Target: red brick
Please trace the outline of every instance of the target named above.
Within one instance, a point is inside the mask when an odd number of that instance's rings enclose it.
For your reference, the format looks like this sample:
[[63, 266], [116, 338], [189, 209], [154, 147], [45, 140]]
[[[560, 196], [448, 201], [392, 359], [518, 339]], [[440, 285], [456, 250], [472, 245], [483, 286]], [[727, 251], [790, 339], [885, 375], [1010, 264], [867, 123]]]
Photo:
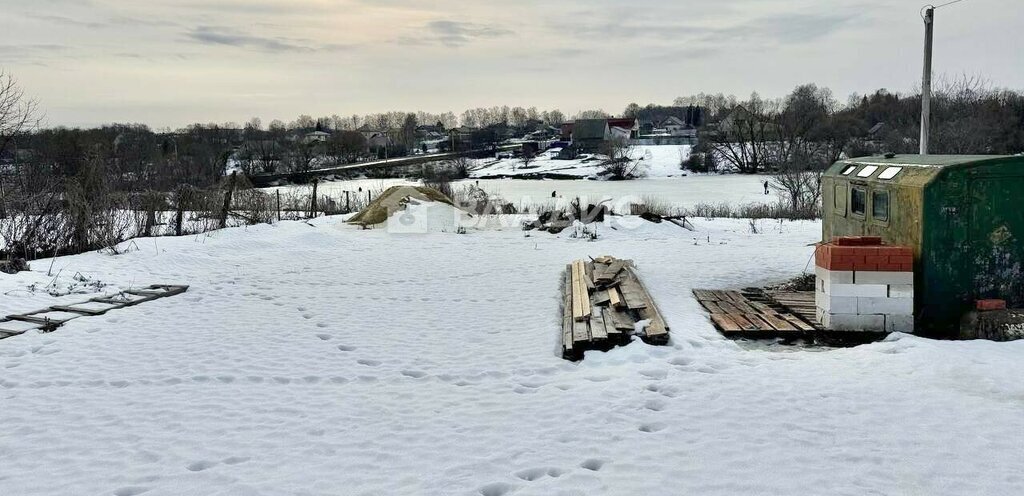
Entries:
[[854, 270], [859, 271], [878, 271], [878, 264], [872, 263], [859, 263], [854, 265]]
[[857, 247], [832, 245], [829, 249], [830, 255], [834, 257], [845, 256], [853, 256], [859, 254]]
[[870, 255], [865, 257], [865, 263], [876, 264], [880, 265], [882, 264], [886, 264], [890, 263], [889, 257], [887, 256]]
[[980, 300], [976, 301], [976, 308], [981, 311], [1005, 310], [1007, 307], [1006, 301], [998, 299], [987, 299], [985, 300]]
[[907, 264], [900, 264], [901, 266], [901, 272], [913, 272], [913, 265], [914, 264], [911, 263]]
[[913, 264], [913, 256], [889, 256], [890, 263], [907, 264]]
[[840, 271], [851, 271], [855, 270], [854, 268], [854, 264], [849, 262], [832, 262], [827, 270]]
[[878, 271], [883, 272], [902, 272], [902, 264], [884, 263], [879, 263], [878, 266]]
[[864, 246], [878, 246], [882, 244], [882, 238], [875, 236], [865, 236], [861, 238], [862, 242]]

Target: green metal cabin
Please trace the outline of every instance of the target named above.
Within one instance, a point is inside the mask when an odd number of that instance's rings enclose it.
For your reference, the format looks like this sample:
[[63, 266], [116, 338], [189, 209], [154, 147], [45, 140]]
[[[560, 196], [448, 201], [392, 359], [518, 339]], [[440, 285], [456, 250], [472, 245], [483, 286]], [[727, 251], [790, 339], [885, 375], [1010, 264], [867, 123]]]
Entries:
[[950, 156], [890, 155], [886, 157], [867, 157], [839, 161], [828, 169], [822, 179], [823, 219], [823, 238], [829, 240], [836, 236], [880, 236], [886, 244], [909, 246], [914, 249], [916, 333], [940, 337], [955, 336], [960, 318], [972, 308], [976, 299], [1002, 298], [1012, 307], [1024, 306], [1024, 156]]

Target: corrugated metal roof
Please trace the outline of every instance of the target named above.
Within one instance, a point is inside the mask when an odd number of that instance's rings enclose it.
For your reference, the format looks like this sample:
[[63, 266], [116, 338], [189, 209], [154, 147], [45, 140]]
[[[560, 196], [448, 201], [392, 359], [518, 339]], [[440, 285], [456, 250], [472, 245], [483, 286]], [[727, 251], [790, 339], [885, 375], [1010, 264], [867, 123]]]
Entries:
[[935, 167], [939, 168], [1012, 158], [1014, 156], [994, 155], [911, 155], [896, 155], [891, 158], [880, 156], [874, 156], [854, 158], [841, 161], [841, 163], [855, 165], [897, 166], [914, 167]]

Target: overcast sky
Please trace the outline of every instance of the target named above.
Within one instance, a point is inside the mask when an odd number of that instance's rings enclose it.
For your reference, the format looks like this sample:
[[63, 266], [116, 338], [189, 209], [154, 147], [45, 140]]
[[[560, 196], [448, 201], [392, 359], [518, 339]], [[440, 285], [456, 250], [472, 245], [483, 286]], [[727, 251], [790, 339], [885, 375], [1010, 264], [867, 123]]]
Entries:
[[[921, 67], [922, 22], [918, 12], [924, 0], [514, 0], [0, 0], [4, 23], [0, 33], [0, 67], [14, 74], [46, 110], [47, 124], [81, 126], [112, 122], [143, 122], [156, 128], [177, 127], [192, 122], [243, 122], [251, 118], [292, 120], [298, 115], [346, 115], [394, 110], [455, 111], [481, 106], [502, 105], [561, 109], [567, 113], [596, 107], [617, 114], [629, 103], [669, 103], [677, 96], [705, 92], [745, 95], [781, 96], [802, 82], [830, 86], [843, 102], [850, 93], [885, 88], [906, 92], [919, 83]], [[997, 86], [1024, 89], [1023, 0], [970, 0], [938, 10], [935, 73], [984, 75]]]

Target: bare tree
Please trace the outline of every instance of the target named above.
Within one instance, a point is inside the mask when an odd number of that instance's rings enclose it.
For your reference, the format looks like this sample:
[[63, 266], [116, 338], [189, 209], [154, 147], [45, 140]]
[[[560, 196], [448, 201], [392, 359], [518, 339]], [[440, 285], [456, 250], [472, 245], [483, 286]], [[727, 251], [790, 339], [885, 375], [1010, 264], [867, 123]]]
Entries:
[[[527, 149], [523, 151], [521, 158], [522, 166], [523, 169], [528, 169], [531, 163], [535, 161], [537, 157], [532, 149]], [[515, 168], [513, 165], [513, 170]]]
[[0, 154], [4, 153], [15, 137], [36, 127], [41, 120], [37, 101], [31, 98], [26, 97], [23, 90], [16, 79], [9, 73], [0, 70]]
[[602, 165], [604, 174], [615, 180], [635, 179], [644, 175], [643, 164], [639, 161], [632, 158], [632, 148], [624, 138], [614, 138], [604, 142], [601, 148], [601, 152], [608, 157]]
[[772, 176], [770, 185], [788, 205], [791, 211], [790, 215], [794, 218], [818, 218], [820, 214], [821, 184], [822, 168], [807, 168], [804, 160], [795, 160], [789, 162], [780, 168], [779, 172]]

